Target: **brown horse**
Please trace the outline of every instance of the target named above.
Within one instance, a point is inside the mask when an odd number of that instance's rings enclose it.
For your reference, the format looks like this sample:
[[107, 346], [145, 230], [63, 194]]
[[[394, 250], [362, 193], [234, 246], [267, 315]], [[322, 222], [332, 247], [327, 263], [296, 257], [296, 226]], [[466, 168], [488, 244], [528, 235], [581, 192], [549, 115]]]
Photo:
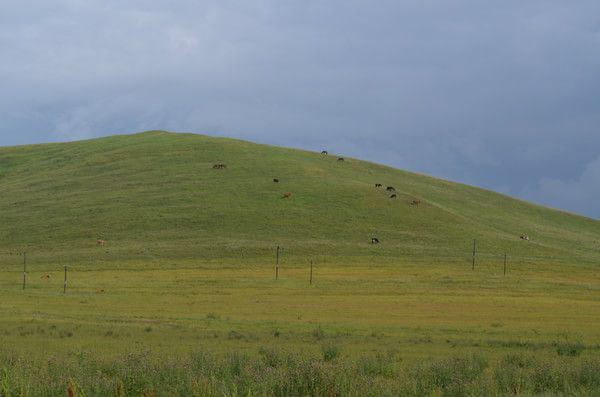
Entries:
[[290, 198], [292, 194], [293, 193], [287, 192], [285, 192], [282, 196], [283, 199]]
[[420, 200], [413, 200], [411, 203], [411, 205], [415, 206], [419, 206], [421, 202]]
[[98, 239], [97, 242], [97, 244], [103, 247], [107, 244], [107, 241], [102, 239]]

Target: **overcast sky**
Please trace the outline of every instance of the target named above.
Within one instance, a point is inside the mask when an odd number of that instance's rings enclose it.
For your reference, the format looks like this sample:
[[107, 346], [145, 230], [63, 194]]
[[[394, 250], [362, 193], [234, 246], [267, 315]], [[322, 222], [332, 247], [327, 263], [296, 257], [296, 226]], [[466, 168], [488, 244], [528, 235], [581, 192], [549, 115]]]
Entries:
[[241, 138], [265, 143], [336, 152], [488, 188], [547, 205], [600, 218], [600, 1], [454, 0], [301, 0], [205, 1], [79, 0], [1, 0], [0, 9], [0, 145], [72, 140], [152, 129], [186, 131]]

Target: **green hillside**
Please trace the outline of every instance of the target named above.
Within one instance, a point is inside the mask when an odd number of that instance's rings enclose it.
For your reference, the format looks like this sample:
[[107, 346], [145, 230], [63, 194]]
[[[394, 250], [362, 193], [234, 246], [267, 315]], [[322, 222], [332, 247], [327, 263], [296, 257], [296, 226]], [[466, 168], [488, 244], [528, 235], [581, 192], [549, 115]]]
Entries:
[[[339, 163], [337, 156], [198, 135], [154, 131], [138, 134], [67, 143], [0, 148], [0, 253], [8, 255], [27, 250], [32, 260], [40, 262], [75, 261], [80, 263], [107, 262], [129, 259], [204, 259], [235, 258], [248, 260], [272, 255], [274, 245], [283, 245], [287, 257], [328, 256], [369, 259], [466, 261], [469, 257], [473, 238], [477, 239], [482, 257], [507, 253], [512, 257], [534, 262], [595, 263], [600, 257], [600, 222], [530, 204], [488, 191], [349, 158]], [[385, 188], [395, 186], [397, 198], [392, 199]], [[381, 244], [370, 245], [371, 236], [380, 238]], [[97, 245], [97, 238], [108, 241], [104, 249]], [[214, 163], [225, 163], [226, 169], [213, 169]], [[520, 239], [520, 234], [530, 235], [529, 243]], [[291, 192], [291, 198], [281, 198], [284, 192]], [[420, 200], [420, 205], [411, 205], [412, 200]], [[375, 183], [382, 183], [384, 188], [375, 188]]]

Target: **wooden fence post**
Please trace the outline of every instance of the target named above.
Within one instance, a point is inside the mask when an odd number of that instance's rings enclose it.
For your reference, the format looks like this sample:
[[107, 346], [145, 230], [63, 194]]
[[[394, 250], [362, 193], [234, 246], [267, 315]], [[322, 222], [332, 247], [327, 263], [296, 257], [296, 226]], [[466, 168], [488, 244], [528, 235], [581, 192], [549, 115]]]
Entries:
[[473, 271], [475, 266], [476, 248], [476, 241], [474, 238], [473, 242], [473, 246], [472, 263], [472, 269]]
[[276, 275], [276, 280], [278, 280], [279, 261], [279, 256], [280, 248], [281, 247], [277, 246], [276, 255], [276, 269], [275, 267], [276, 272], [275, 277]]
[[64, 266], [64, 281], [63, 290], [63, 294], [66, 294], [67, 282], [67, 266]]
[[309, 284], [312, 285], [313, 275], [313, 262], [311, 259], [310, 264], [310, 275]]
[[25, 290], [26, 286], [26, 252], [23, 252], [23, 282], [22, 289]]
[[507, 255], [505, 252], [504, 257], [504, 267], [503, 271], [505, 277], [506, 274], [507, 268]]

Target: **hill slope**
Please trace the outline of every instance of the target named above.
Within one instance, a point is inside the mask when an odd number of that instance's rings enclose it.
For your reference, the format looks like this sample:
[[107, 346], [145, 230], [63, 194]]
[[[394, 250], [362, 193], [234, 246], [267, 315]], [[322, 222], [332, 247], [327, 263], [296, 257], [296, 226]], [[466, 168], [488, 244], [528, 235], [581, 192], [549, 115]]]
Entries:
[[[536, 262], [593, 263], [599, 259], [600, 222], [530, 204], [488, 191], [352, 159], [338, 163], [335, 156], [275, 147], [228, 139], [154, 131], [128, 136], [117, 136], [81, 142], [0, 148], [0, 252], [7, 254], [25, 250], [40, 261], [85, 263], [134, 259], [179, 258], [259, 258], [272, 255], [274, 245], [283, 245], [288, 256], [329, 255], [348, 258], [467, 261], [474, 237], [483, 254], [497, 255], [504, 253]], [[396, 187], [397, 199], [390, 199], [384, 188], [389, 185]], [[100, 249], [95, 242], [99, 238], [108, 240], [108, 250]], [[227, 169], [213, 169], [214, 163], [226, 163]], [[519, 239], [519, 234], [528, 234], [532, 241], [526, 242]], [[382, 240], [378, 245], [370, 245], [372, 235]], [[290, 199], [282, 199], [283, 192], [293, 193]], [[375, 189], [374, 183], [382, 183], [384, 189]], [[412, 200], [420, 200], [420, 206], [411, 205]]]

